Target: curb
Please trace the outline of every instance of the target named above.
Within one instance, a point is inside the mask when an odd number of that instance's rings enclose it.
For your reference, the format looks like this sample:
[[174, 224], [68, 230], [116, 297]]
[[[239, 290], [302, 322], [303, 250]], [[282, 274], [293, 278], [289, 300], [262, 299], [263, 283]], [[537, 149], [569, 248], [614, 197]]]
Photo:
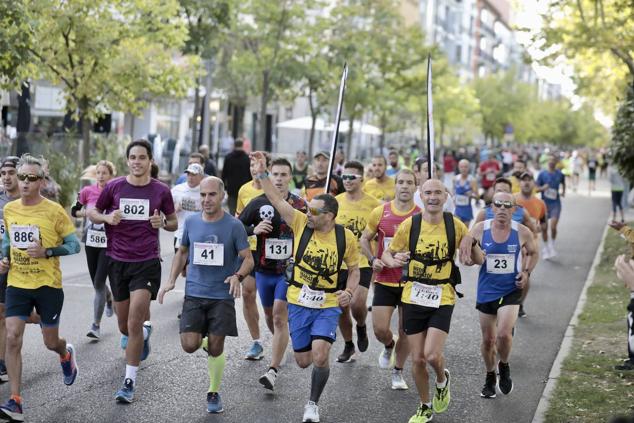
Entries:
[[578, 322], [579, 316], [585, 305], [587, 298], [587, 291], [593, 279], [604, 249], [604, 244], [609, 227], [606, 223], [602, 236], [601, 241], [597, 249], [596, 253], [579, 298], [578, 302], [568, 325], [561, 343], [559, 351], [554, 361], [543, 392], [537, 407], [532, 423], [544, 423], [546, 413], [549, 407], [551, 398], [560, 375], [563, 362], [570, 352], [572, 347], [572, 342], [574, 338], [574, 330]]

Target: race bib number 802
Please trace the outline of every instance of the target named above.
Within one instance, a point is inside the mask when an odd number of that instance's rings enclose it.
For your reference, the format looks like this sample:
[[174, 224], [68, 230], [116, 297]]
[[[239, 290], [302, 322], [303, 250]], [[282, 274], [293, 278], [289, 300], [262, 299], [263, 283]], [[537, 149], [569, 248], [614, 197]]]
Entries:
[[127, 220], [149, 220], [150, 213], [149, 209], [150, 207], [148, 199], [137, 199], [121, 198], [119, 201], [119, 208], [122, 214], [122, 219]]

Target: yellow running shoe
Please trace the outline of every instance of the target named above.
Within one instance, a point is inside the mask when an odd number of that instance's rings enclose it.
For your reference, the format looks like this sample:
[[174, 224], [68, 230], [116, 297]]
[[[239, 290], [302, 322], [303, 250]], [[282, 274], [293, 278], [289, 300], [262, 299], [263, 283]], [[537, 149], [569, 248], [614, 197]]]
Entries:
[[433, 421], [433, 410], [426, 404], [420, 403], [418, 408], [416, 414], [409, 419], [409, 423], [427, 423]]
[[437, 413], [441, 413], [445, 412], [448, 408], [450, 401], [451, 397], [450, 392], [450, 373], [448, 369], [445, 369], [446, 383], [445, 388], [440, 388], [436, 387], [434, 396], [432, 400], [433, 411]]

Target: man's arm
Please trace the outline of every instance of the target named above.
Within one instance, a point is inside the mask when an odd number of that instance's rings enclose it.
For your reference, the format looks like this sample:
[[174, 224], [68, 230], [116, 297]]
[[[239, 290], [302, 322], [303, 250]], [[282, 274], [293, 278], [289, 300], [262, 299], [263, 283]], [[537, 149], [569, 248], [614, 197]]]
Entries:
[[264, 154], [258, 151], [251, 154], [252, 158], [256, 161], [256, 168], [257, 178], [260, 180], [261, 186], [266, 196], [273, 206], [278, 212], [284, 221], [290, 224], [293, 222], [295, 210], [291, 205], [282, 198], [278, 190], [274, 187], [269, 178], [266, 167], [266, 160]]
[[75, 233], [72, 233], [63, 238], [63, 243], [57, 247], [47, 248], [42, 246], [39, 241], [30, 245], [26, 251], [29, 256], [33, 258], [44, 258], [48, 257], [46, 253], [47, 250], [51, 250], [52, 254], [51, 257], [63, 256], [68, 255], [76, 254], [80, 252], [80, 242]]
[[524, 209], [523, 217], [522, 220], [522, 224], [528, 228], [529, 229], [534, 233], [537, 233], [538, 230], [533, 220], [526, 209]]
[[562, 189], [561, 196], [564, 197], [565, 197], [566, 189], [565, 177], [562, 173], [561, 181]]
[[241, 282], [238, 276], [239, 275], [243, 278], [249, 274], [253, 268], [254, 264], [253, 257], [251, 252], [248, 247], [239, 251], [238, 255], [243, 259], [240, 267], [236, 273], [226, 278], [225, 283], [229, 283], [230, 287], [229, 291], [231, 295], [235, 298], [239, 298], [241, 295]]
[[163, 304], [163, 299], [165, 294], [173, 289], [174, 289], [176, 280], [178, 276], [182, 271], [186, 264], [187, 259], [188, 255], [188, 247], [181, 244], [173, 258], [169, 277], [165, 283], [161, 287], [158, 294], [158, 300], [159, 304]]
[[[474, 265], [480, 265], [484, 263], [486, 256], [480, 245], [483, 231], [484, 224], [481, 222], [473, 226], [469, 234], [471, 240], [469, 260], [466, 262], [461, 259], [462, 263], [469, 266]], [[467, 237], [463, 237], [463, 240]]]
[[352, 266], [348, 266], [348, 273], [345, 290], [340, 290], [336, 292], [338, 302], [339, 306], [344, 307], [348, 306], [350, 303], [354, 294], [354, 293], [358, 286], [360, 278], [360, 273], [358, 265], [354, 265]]
[[118, 209], [109, 214], [104, 214], [101, 209], [95, 207], [87, 210], [87, 215], [90, 221], [96, 224], [100, 224], [105, 223], [114, 226], [118, 224], [121, 220], [121, 211]]
[[167, 231], [172, 232], [176, 231], [178, 228], [178, 221], [176, 213], [171, 213], [173, 214], [167, 215], [165, 217], [165, 223], [163, 227], [163, 229]]
[[383, 268], [384, 264], [380, 258], [374, 256], [372, 250], [371, 243], [370, 241], [375, 238], [376, 232], [372, 231], [366, 227], [364, 230], [360, 239], [361, 253], [369, 260], [370, 264], [374, 271], [380, 272]]

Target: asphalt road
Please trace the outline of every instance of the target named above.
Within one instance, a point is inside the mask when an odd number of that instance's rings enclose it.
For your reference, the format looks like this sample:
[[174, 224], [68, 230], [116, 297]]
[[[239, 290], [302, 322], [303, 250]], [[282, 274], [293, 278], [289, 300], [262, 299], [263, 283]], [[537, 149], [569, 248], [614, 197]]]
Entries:
[[[268, 367], [268, 357], [257, 363], [241, 359], [250, 345], [250, 338], [242, 317], [241, 304], [237, 302], [240, 337], [227, 339], [226, 348], [227, 364], [221, 390], [226, 413], [213, 416], [206, 413], [207, 368], [205, 353], [185, 354], [179, 344], [177, 316], [181, 302], [183, 280], [177, 283], [180, 293], [171, 293], [165, 305], [152, 304], [152, 354], [141, 366], [138, 376], [135, 402], [130, 405], [117, 405], [112, 397], [122, 382], [125, 365], [114, 318], [103, 318], [101, 341], [93, 342], [84, 336], [92, 320], [92, 292], [83, 253], [62, 260], [66, 298], [62, 315], [61, 332], [76, 347], [80, 372], [75, 384], [69, 388], [63, 385], [57, 357], [43, 346], [38, 326], [30, 326], [26, 330], [23, 353], [23, 392], [25, 417], [31, 422], [289, 422], [300, 422], [310, 389], [310, 369], [302, 370], [297, 367], [289, 350], [274, 394], [267, 393], [256, 380]], [[515, 389], [509, 396], [498, 395], [495, 400], [482, 400], [479, 395], [485, 373], [479, 350], [480, 334], [475, 304], [476, 268], [464, 269], [462, 289], [465, 296], [456, 306], [446, 350], [447, 364], [452, 373], [452, 402], [447, 412], [434, 418], [437, 422], [531, 422], [568, 322], [572, 314], [599, 242], [608, 214], [609, 202], [605, 192], [590, 198], [573, 194], [564, 199], [560, 235], [556, 245], [559, 255], [556, 259], [540, 263], [533, 275], [532, 289], [526, 304], [529, 317], [518, 322], [511, 363]], [[341, 364], [333, 361], [343, 347], [341, 339], [335, 343], [331, 357], [331, 377], [319, 404], [322, 422], [406, 422], [416, 409], [418, 401], [408, 361], [404, 374], [410, 387], [409, 391], [391, 391], [390, 372], [378, 369], [377, 360], [380, 347], [370, 334], [370, 349], [353, 363]], [[267, 356], [270, 351], [270, 336], [261, 317], [260, 324]], [[170, 234], [163, 234], [164, 253], [171, 250]], [[3, 401], [9, 394], [8, 383], [0, 386], [0, 396]], [[169, 254], [163, 268], [164, 278], [168, 273], [170, 261]]]

